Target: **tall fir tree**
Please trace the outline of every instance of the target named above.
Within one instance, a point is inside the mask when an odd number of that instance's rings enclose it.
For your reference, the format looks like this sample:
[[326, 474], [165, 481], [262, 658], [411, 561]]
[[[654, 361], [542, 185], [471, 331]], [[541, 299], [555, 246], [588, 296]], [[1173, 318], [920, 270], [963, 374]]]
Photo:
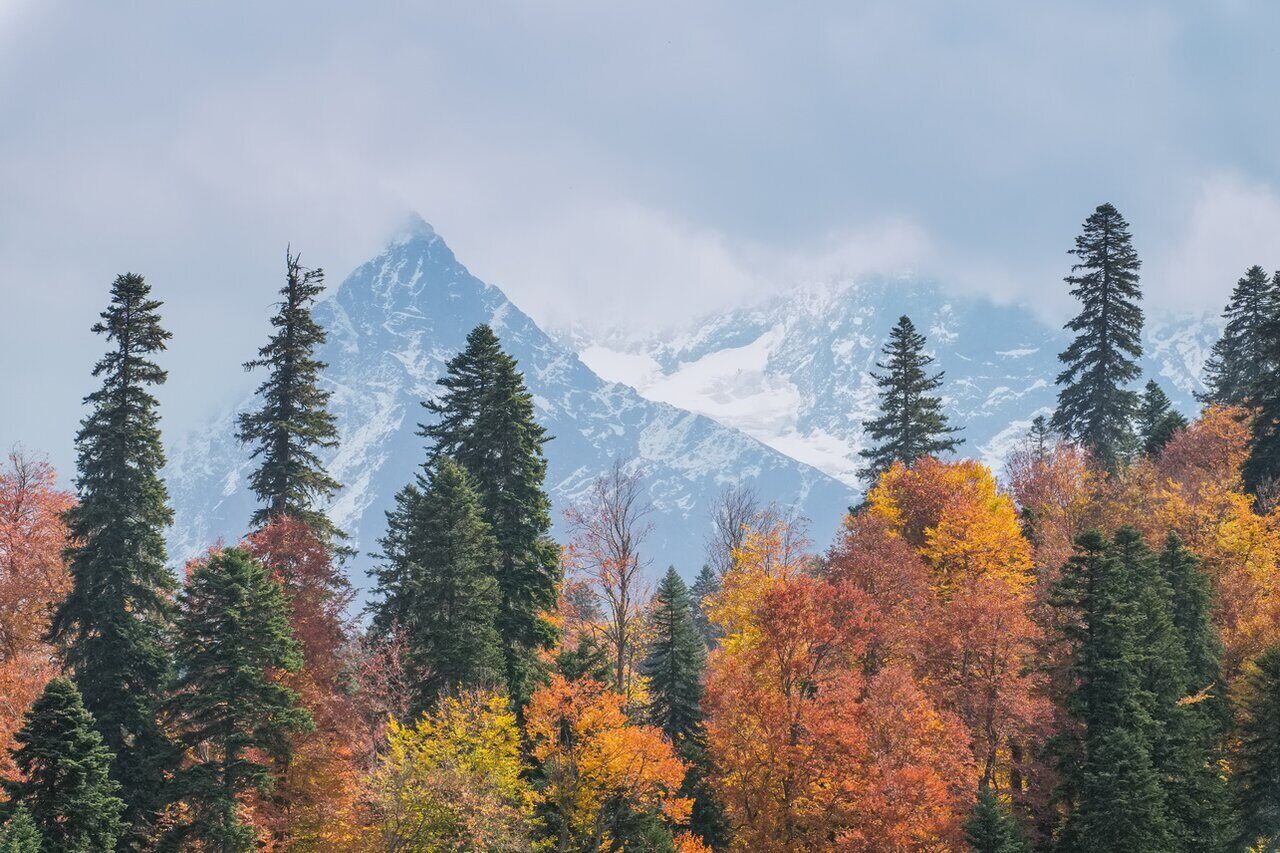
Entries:
[[117, 795], [121, 786], [110, 776], [112, 757], [72, 681], [57, 677], [47, 684], [43, 693], [29, 709], [15, 739], [17, 746], [12, 752], [21, 780], [4, 783], [10, 800], [25, 810], [47, 853], [104, 853], [115, 849], [127, 827], [121, 817], [125, 804]]
[[709, 564], [703, 564], [690, 590], [694, 613], [694, 622], [699, 634], [708, 650], [714, 649], [720, 638], [720, 631], [710, 618], [707, 611], [710, 598], [718, 593], [721, 586], [719, 578]]
[[1061, 766], [1069, 809], [1058, 846], [1065, 853], [1105, 850], [1176, 851], [1164, 791], [1153, 754], [1152, 738], [1157, 726], [1151, 715], [1153, 699], [1145, 688], [1148, 662], [1139, 648], [1142, 636], [1154, 630], [1135, 596], [1135, 576], [1145, 575], [1153, 557], [1133, 528], [1122, 528], [1111, 543], [1095, 531], [1082, 535], [1054, 590], [1053, 603], [1060, 610], [1065, 638], [1072, 650], [1071, 667], [1076, 687], [1068, 699], [1068, 711], [1080, 723], [1083, 733], [1077, 754], [1067, 756]]
[[1237, 746], [1233, 758], [1233, 779], [1240, 822], [1240, 845], [1249, 849], [1272, 853], [1280, 849], [1280, 646], [1273, 646], [1262, 653], [1247, 666], [1240, 694]]
[[176, 642], [177, 675], [168, 709], [179, 738], [194, 760], [181, 771], [178, 786], [191, 818], [174, 829], [168, 843], [229, 853], [256, 849], [256, 832], [240, 818], [239, 799], [250, 790], [269, 791], [274, 781], [270, 762], [288, 759], [292, 735], [311, 729], [311, 714], [299, 707], [297, 695], [277, 680], [276, 672], [295, 672], [302, 666], [302, 653], [290, 630], [288, 601], [281, 586], [247, 551], [235, 548], [214, 553], [191, 571], [181, 596]]
[[[1212, 620], [1212, 597], [1208, 578], [1177, 535], [1170, 532], [1159, 557], [1160, 586], [1167, 591], [1170, 628], [1177, 648], [1169, 659], [1178, 667], [1169, 677], [1174, 683], [1173, 695], [1164, 697], [1161, 738], [1164, 746], [1156, 761], [1163, 775], [1169, 814], [1179, 850], [1189, 853], [1226, 853], [1233, 839], [1231, 804], [1222, 762], [1222, 748], [1227, 722], [1227, 707], [1221, 695], [1220, 666], [1221, 643]], [[1161, 696], [1159, 688], [1153, 688], [1153, 695]]]
[[1280, 272], [1277, 272], [1272, 282], [1270, 298], [1264, 305], [1264, 317], [1258, 339], [1259, 354], [1255, 364], [1249, 365], [1254, 371], [1246, 389], [1244, 402], [1253, 409], [1250, 450], [1242, 469], [1243, 480], [1247, 489], [1268, 503], [1273, 502], [1280, 487]]
[[550, 501], [543, 488], [547, 464], [543, 446], [549, 438], [534, 417], [533, 401], [513, 358], [504, 352], [491, 327], [482, 325], [469, 332], [464, 350], [449, 362], [446, 375], [437, 381], [443, 391], [437, 399], [423, 404], [439, 419], [422, 427], [421, 434], [432, 441], [430, 457], [450, 456], [467, 470], [480, 496], [483, 512], [498, 545], [497, 578], [501, 596], [497, 624], [503, 644], [508, 690], [518, 710], [523, 706], [540, 675], [540, 653], [553, 647], [558, 633], [547, 616], [555, 607], [560, 576], [559, 549], [550, 537]]
[[1270, 373], [1269, 362], [1273, 355], [1269, 341], [1271, 328], [1280, 312], [1280, 274], [1270, 278], [1262, 267], [1256, 265], [1249, 268], [1237, 282], [1222, 316], [1226, 321], [1221, 337], [1214, 345], [1204, 368], [1204, 382], [1208, 390], [1199, 397], [1204, 402], [1216, 405], [1245, 405], [1251, 401], [1260, 378]]
[[920, 458], [952, 451], [963, 440], [952, 437], [960, 429], [948, 425], [939, 397], [931, 394], [942, 385], [943, 372], [929, 373], [934, 358], [925, 353], [925, 337], [917, 332], [911, 320], [905, 315], [900, 317], [882, 351], [886, 361], [876, 363], [882, 374], [872, 374], [879, 388], [880, 416], [864, 423], [865, 431], [875, 444], [859, 454], [869, 462], [859, 474], [871, 484], [896, 461], [910, 466]]
[[647, 712], [651, 724], [660, 728], [690, 768], [681, 793], [694, 800], [690, 828], [707, 843], [719, 847], [727, 841], [726, 820], [709, 782], [711, 767], [701, 710], [703, 677], [707, 659], [706, 642], [696, 626], [694, 605], [689, 589], [673, 566], [669, 568], [655, 591], [649, 615], [652, 638], [640, 670], [649, 682], [650, 700]]
[[1178, 430], [1187, 427], [1187, 419], [1179, 412], [1173, 409], [1169, 398], [1154, 380], [1149, 380], [1140, 399], [1136, 417], [1137, 437], [1142, 455], [1152, 458], [1157, 456]]
[[1044, 461], [1053, 447], [1054, 439], [1054, 434], [1047, 418], [1043, 415], [1036, 415], [1032, 420], [1028, 433], [1028, 444], [1037, 461]]
[[102, 379], [102, 387], [85, 398], [91, 409], [77, 435], [78, 501], [67, 516], [72, 547], [66, 552], [73, 586], [52, 620], [51, 637], [63, 647], [64, 659], [113, 759], [112, 776], [121, 783], [131, 837], [143, 836], [168, 797], [164, 778], [178, 758], [157, 719], [171, 667], [165, 641], [172, 614], [173, 577], [166, 567], [164, 530], [173, 520], [166, 489], [158, 474], [165, 463], [156, 401], [150, 389], [165, 382], [166, 374], [151, 358], [164, 349], [170, 334], [161, 327], [158, 302], [141, 276], [129, 273], [117, 277], [111, 289], [111, 303], [93, 329], [114, 345], [94, 367], [93, 375]]
[[1132, 418], [1137, 408], [1138, 394], [1126, 386], [1139, 377], [1143, 318], [1138, 271], [1141, 263], [1133, 247], [1128, 224], [1112, 204], [1101, 204], [1086, 221], [1071, 253], [1078, 259], [1065, 281], [1072, 287], [1071, 294], [1082, 303], [1080, 313], [1065, 326], [1077, 335], [1059, 358], [1066, 366], [1056, 379], [1060, 387], [1057, 409], [1051, 421], [1055, 429], [1092, 451], [1103, 465], [1113, 468], [1127, 457], [1132, 444]]
[[18, 804], [0, 831], [0, 853], [42, 853], [43, 841], [37, 828], [29, 812], [24, 805]]
[[261, 461], [248, 482], [261, 503], [250, 520], [254, 527], [264, 527], [271, 519], [285, 514], [301, 519], [326, 542], [339, 533], [320, 506], [341, 487], [323, 467], [317, 451], [337, 446], [338, 437], [335, 419], [327, 407], [331, 393], [319, 387], [320, 373], [328, 366], [315, 357], [315, 349], [325, 341], [325, 331], [312, 319], [311, 308], [324, 288], [324, 270], [301, 267], [299, 256], [286, 251], [286, 282], [280, 292], [283, 298], [271, 323], [275, 330], [267, 344], [258, 350], [258, 357], [245, 363], [245, 369], [266, 368], [269, 374], [257, 390], [262, 407], [239, 415], [238, 439], [254, 446], [252, 457]]
[[491, 688], [501, 684], [505, 677], [501, 640], [497, 628], [499, 593], [496, 577], [497, 547], [488, 523], [484, 520], [478, 496], [465, 469], [447, 457], [437, 457], [425, 477], [398, 493], [396, 509], [388, 513], [389, 532], [382, 541], [386, 565], [377, 571], [378, 587], [384, 597], [374, 606], [374, 626], [384, 633], [396, 627], [406, 642], [410, 667], [420, 675], [415, 684], [416, 702], [415, 713], [431, 709], [441, 695], [467, 688]]
[[972, 853], [1030, 853], [1030, 847], [1026, 842], [1015, 818], [988, 786], [982, 785], [972, 813], [965, 827], [965, 839]]

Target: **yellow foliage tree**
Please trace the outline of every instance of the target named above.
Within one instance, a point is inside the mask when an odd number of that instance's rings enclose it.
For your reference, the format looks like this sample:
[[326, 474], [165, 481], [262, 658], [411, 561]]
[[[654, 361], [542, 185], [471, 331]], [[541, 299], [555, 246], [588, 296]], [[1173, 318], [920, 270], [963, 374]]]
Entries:
[[534, 792], [522, 774], [519, 731], [507, 697], [494, 692], [471, 692], [443, 700], [435, 711], [424, 715], [413, 727], [390, 720], [385, 753], [368, 781], [369, 799], [376, 821], [369, 834], [372, 847], [385, 851], [454, 850], [532, 850]]

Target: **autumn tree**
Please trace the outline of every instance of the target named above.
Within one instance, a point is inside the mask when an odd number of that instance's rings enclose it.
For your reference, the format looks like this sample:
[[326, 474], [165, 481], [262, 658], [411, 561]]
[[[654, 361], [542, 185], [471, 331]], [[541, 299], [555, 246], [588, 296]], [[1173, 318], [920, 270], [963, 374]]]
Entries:
[[341, 487], [325, 470], [317, 451], [336, 448], [338, 439], [335, 418], [327, 408], [331, 392], [320, 387], [320, 373], [328, 366], [315, 357], [315, 349], [325, 342], [325, 332], [311, 316], [312, 305], [324, 289], [324, 271], [302, 267], [299, 256], [286, 251], [286, 282], [280, 292], [282, 299], [271, 321], [274, 332], [255, 358], [245, 363], [245, 369], [267, 368], [268, 376], [256, 390], [261, 400], [260, 408], [240, 414], [238, 421], [238, 440], [254, 447], [252, 457], [261, 461], [248, 480], [260, 503], [252, 518], [252, 525], [258, 528], [283, 515], [299, 518], [326, 540], [339, 533], [320, 507]]
[[747, 533], [756, 521], [762, 508], [757, 493], [750, 485], [741, 482], [723, 489], [716, 497], [711, 506], [711, 530], [706, 543], [707, 566], [716, 576], [723, 576], [731, 566], [735, 555], [742, 547]]
[[1132, 438], [1131, 420], [1138, 404], [1138, 395], [1126, 386], [1139, 377], [1143, 318], [1138, 272], [1140, 265], [1126, 221], [1112, 204], [1102, 204], [1087, 218], [1071, 252], [1077, 259], [1065, 280], [1082, 309], [1066, 326], [1076, 336], [1059, 357], [1065, 367], [1056, 379], [1059, 387], [1058, 407], [1052, 418], [1053, 427], [1090, 450], [1109, 469], [1128, 456]]
[[642, 474], [616, 459], [609, 471], [595, 480], [584, 498], [567, 510], [566, 521], [573, 539], [564, 556], [572, 575], [581, 580], [596, 598], [603, 618], [603, 633], [612, 658], [611, 687], [630, 702], [637, 689], [636, 680], [641, 649], [637, 634], [647, 596], [644, 574], [647, 563], [641, 552], [644, 541], [653, 529], [648, 517], [653, 511], [645, 493]]
[[15, 449], [9, 455], [7, 467], [0, 468], [0, 779], [14, 776], [9, 753], [13, 736], [22, 723], [23, 714], [58, 670], [55, 649], [45, 641], [52, 614], [71, 586], [63, 554], [69, 543], [64, 515], [73, 503], [70, 495], [57, 488], [55, 471], [45, 462]]
[[253, 791], [269, 791], [274, 782], [271, 760], [287, 755], [293, 734], [312, 728], [310, 713], [298, 706], [298, 696], [275, 677], [276, 672], [296, 672], [303, 660], [288, 623], [288, 605], [282, 588], [252, 556], [241, 548], [215, 552], [191, 571], [181, 597], [175, 650], [178, 674], [169, 703], [170, 717], [192, 759], [181, 773], [179, 786], [191, 818], [173, 831], [172, 841], [203, 844], [224, 852], [256, 849], [254, 829], [242, 820], [239, 806], [242, 796]]
[[548, 685], [533, 694], [527, 710], [526, 725], [532, 756], [539, 765], [542, 779], [538, 797], [546, 812], [556, 851], [609, 849], [624, 828], [621, 824], [638, 812], [650, 816], [662, 815], [672, 825], [687, 823], [692, 803], [678, 794], [687, 769], [658, 728], [631, 724], [623, 710], [624, 698], [589, 678], [573, 682], [553, 674]]
[[524, 774], [520, 754], [520, 737], [509, 701], [499, 693], [466, 691], [442, 699], [436, 707], [410, 726], [392, 720], [379, 762], [366, 784], [376, 822], [372, 830], [378, 849], [388, 851], [445, 850], [532, 850], [533, 792]]
[[377, 571], [379, 599], [374, 608], [374, 627], [382, 633], [399, 628], [409, 646], [410, 662], [420, 676], [415, 711], [430, 708], [441, 694], [458, 689], [492, 687], [504, 678], [501, 641], [498, 628], [500, 590], [495, 575], [499, 558], [491, 526], [484, 520], [479, 497], [466, 470], [448, 458], [438, 457], [418, 483], [400, 491], [395, 509], [388, 513], [388, 534], [382, 541], [385, 565]]
[[550, 501], [543, 488], [547, 464], [543, 446], [549, 438], [534, 417], [533, 401], [513, 358], [504, 351], [490, 326], [480, 325], [468, 335], [465, 349], [449, 362], [446, 375], [438, 380], [442, 393], [434, 400], [423, 403], [438, 420], [422, 427], [422, 435], [431, 440], [430, 457], [450, 456], [468, 472], [480, 497], [483, 516], [497, 540], [499, 603], [498, 627], [503, 647], [509, 693], [519, 711], [537, 681], [540, 653], [555, 647], [555, 629], [548, 617], [556, 602], [560, 571], [559, 549], [550, 538]]
[[4, 783], [10, 801], [24, 808], [43, 841], [43, 850], [52, 853], [112, 851], [127, 828], [121, 817], [125, 806], [118, 794], [121, 786], [110, 777], [111, 755], [72, 681], [55, 677], [32, 706], [15, 738], [18, 745], [11, 753], [22, 775], [20, 781]]
[[910, 319], [903, 315], [891, 331], [883, 352], [885, 360], [875, 365], [884, 373], [872, 374], [879, 388], [880, 416], [864, 422], [864, 428], [874, 445], [859, 454], [869, 462], [859, 474], [872, 483], [895, 462], [910, 466], [921, 458], [951, 451], [963, 440], [952, 436], [960, 429], [950, 426], [942, 409], [941, 398], [933, 394], [942, 384], [943, 372], [929, 373], [935, 358], [925, 353], [925, 337], [917, 332]]
[[164, 779], [177, 757], [156, 716], [171, 674], [165, 636], [171, 620], [174, 579], [166, 566], [164, 531], [173, 519], [160, 473], [164, 460], [156, 400], [150, 389], [165, 382], [166, 374], [151, 358], [165, 348], [170, 335], [160, 324], [158, 303], [141, 275], [127, 274], [117, 277], [111, 289], [111, 302], [92, 331], [105, 335], [112, 348], [96, 363], [93, 373], [103, 384], [85, 399], [91, 410], [76, 436], [78, 503], [66, 513], [72, 542], [67, 554], [72, 585], [52, 620], [51, 637], [64, 648], [64, 658], [113, 759], [112, 777], [121, 783], [127, 824], [144, 834], [168, 796]]

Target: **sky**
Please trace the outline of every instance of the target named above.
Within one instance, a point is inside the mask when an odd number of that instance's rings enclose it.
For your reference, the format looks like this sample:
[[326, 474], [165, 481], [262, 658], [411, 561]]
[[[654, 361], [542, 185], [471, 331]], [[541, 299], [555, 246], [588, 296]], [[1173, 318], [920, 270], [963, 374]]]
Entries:
[[91, 365], [104, 343], [88, 332], [120, 271], [147, 275], [174, 337], [162, 360], [171, 377], [161, 396], [166, 431], [190, 430], [253, 386], [239, 366], [264, 339], [288, 244], [337, 283], [414, 210], [432, 223], [465, 264], [545, 325], [659, 329], [808, 280], [910, 272], [955, 289], [1029, 304], [1055, 323], [1070, 313], [1063, 277], [1080, 223], [1097, 204], [1110, 200], [1128, 217], [1142, 258], [1148, 310], [1218, 310], [1238, 274], [1251, 263], [1280, 268], [1280, 113], [1275, 107], [1280, 61], [1280, 5], [1273, 2], [790, 2], [538, 2], [78, 3], [61, 0], [0, 0], [0, 448], [20, 443], [67, 469]]

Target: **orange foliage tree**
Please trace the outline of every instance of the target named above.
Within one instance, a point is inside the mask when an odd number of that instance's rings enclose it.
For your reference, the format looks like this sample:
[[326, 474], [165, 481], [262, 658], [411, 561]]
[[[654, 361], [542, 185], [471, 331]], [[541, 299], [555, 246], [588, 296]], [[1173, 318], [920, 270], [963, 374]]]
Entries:
[[70, 494], [57, 488], [55, 472], [47, 463], [15, 450], [9, 454], [7, 465], [0, 469], [0, 778], [13, 778], [15, 771], [9, 751], [26, 709], [42, 691], [47, 681], [59, 672], [52, 649], [44, 640], [53, 609], [70, 589], [70, 578], [63, 557], [69, 534], [62, 515], [74, 503]]
[[363, 731], [364, 716], [348, 684], [352, 666], [347, 610], [353, 595], [330, 550], [303, 521], [282, 515], [248, 537], [246, 547], [281, 583], [291, 604], [290, 625], [303, 650], [304, 665], [298, 672], [282, 676], [315, 720], [315, 730], [297, 736], [288, 764], [279, 768], [277, 782], [271, 793], [253, 802], [254, 819], [271, 849], [328, 850], [352, 843], [359, 820], [359, 799], [362, 775], [373, 758]]
[[[526, 733], [533, 758], [541, 765], [545, 781], [538, 798], [553, 814], [557, 850], [584, 849], [608, 849], [612, 835], [610, 818], [620, 815], [619, 805], [640, 811], [659, 812], [675, 825], [688, 823], [692, 801], [678, 796], [687, 768], [657, 728], [632, 724], [624, 712], [624, 698], [590, 678], [570, 681], [552, 674], [550, 683], [533, 694], [526, 711]], [[682, 842], [688, 849], [692, 839], [685, 838]]]

